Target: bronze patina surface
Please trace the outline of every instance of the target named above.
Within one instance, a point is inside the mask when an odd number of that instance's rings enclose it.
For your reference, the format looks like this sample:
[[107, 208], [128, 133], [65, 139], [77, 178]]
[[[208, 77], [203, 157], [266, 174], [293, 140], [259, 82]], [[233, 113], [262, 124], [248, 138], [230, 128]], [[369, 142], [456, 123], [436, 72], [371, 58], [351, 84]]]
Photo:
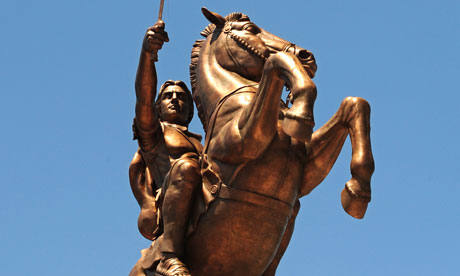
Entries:
[[[258, 26], [242, 13], [233, 13], [223, 17], [204, 8], [202, 12], [211, 23], [201, 32], [205, 39], [196, 41], [193, 47], [190, 69], [192, 92], [206, 135], [203, 149], [194, 135], [186, 129], [190, 117], [189, 100], [186, 88], [175, 84], [161, 88], [156, 106], [154, 100], [157, 83], [154, 61], [158, 50], [167, 38], [162, 21], [148, 29], [143, 45], [136, 83], [137, 98], [135, 128], [140, 147], [130, 168], [131, 187], [141, 207], [139, 227], [142, 234], [153, 241], [152, 246], [142, 251], [142, 256], [129, 275], [162, 275], [225, 276], [229, 275], [264, 276], [275, 275], [277, 266], [289, 243], [294, 227], [295, 218], [300, 207], [299, 198], [308, 194], [326, 177], [336, 160], [348, 135], [352, 143], [351, 179], [346, 183], [341, 195], [343, 209], [354, 218], [363, 218], [370, 200], [370, 182], [374, 167], [370, 141], [370, 106], [363, 98], [349, 97], [343, 100], [337, 112], [324, 126], [313, 132], [314, 122], [313, 107], [317, 91], [312, 79], [316, 71], [316, 62], [311, 52], [266, 31]], [[165, 93], [174, 98], [183, 93], [182, 103], [166, 112], [170, 100]], [[280, 101], [284, 86], [290, 89], [289, 104]]]
[[[166, 274], [170, 270], [169, 266], [177, 272], [181, 271], [183, 275], [189, 275], [187, 269], [176, 257], [182, 256], [185, 233], [194, 196], [201, 187], [201, 180], [199, 158], [202, 150], [201, 137], [188, 131], [187, 127], [193, 116], [193, 101], [190, 92], [183, 81], [167, 81], [161, 86], [158, 98], [154, 103], [157, 84], [156, 68], [154, 63], [157, 59], [157, 52], [168, 39], [168, 35], [164, 30], [164, 23], [160, 19], [156, 24], [148, 29], [143, 42], [135, 86], [136, 90], [136, 117], [133, 124], [134, 136], [139, 142], [139, 150], [135, 155], [130, 166], [130, 181], [132, 190], [141, 208], [138, 224], [141, 234], [148, 239], [154, 240], [161, 235], [164, 241], [159, 249], [158, 268], [163, 268]], [[132, 275], [142, 275], [142, 269], [134, 268]]]

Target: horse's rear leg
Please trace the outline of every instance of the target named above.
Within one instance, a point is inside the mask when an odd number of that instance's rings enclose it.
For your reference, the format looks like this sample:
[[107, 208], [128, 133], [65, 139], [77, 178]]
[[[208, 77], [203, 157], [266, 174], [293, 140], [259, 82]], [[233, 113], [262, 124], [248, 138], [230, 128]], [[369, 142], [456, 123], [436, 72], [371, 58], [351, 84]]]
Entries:
[[306, 195], [318, 185], [326, 177], [336, 160], [340, 152], [347, 135], [350, 134], [350, 138], [352, 145], [352, 158], [350, 166], [352, 177], [346, 184], [341, 197], [343, 207], [347, 213], [356, 218], [362, 218], [367, 208], [367, 205], [370, 200], [370, 181], [374, 168], [374, 163], [372, 155], [370, 140], [370, 106], [364, 99], [355, 97], [347, 97], [342, 103], [337, 113], [322, 127], [318, 130], [314, 132], [311, 143], [308, 144], [309, 152], [309, 157], [305, 169], [304, 183], [301, 191], [301, 195]]

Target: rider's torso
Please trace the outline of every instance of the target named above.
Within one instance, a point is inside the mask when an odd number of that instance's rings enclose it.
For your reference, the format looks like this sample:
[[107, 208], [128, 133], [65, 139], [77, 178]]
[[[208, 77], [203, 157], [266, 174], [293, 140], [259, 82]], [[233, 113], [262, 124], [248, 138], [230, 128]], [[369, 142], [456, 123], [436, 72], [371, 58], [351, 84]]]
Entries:
[[166, 148], [171, 163], [181, 158], [186, 154], [195, 153], [199, 156], [202, 151], [202, 146], [199, 140], [196, 138], [200, 137], [187, 131], [187, 129], [180, 126], [171, 125], [166, 123], [162, 123], [163, 134], [164, 140], [164, 144]]
[[149, 139], [153, 145], [153, 149], [148, 151], [142, 151], [143, 158], [149, 168], [152, 177], [155, 183], [156, 188], [160, 188], [162, 185], [166, 176], [174, 162], [182, 158], [198, 158], [202, 151], [202, 146], [199, 140], [200, 136], [189, 132], [186, 127], [173, 125], [163, 122], [157, 122], [161, 125], [156, 129], [162, 132], [155, 132], [152, 134], [144, 134], [140, 132], [138, 133], [138, 137], [140, 137], [140, 144], [142, 149], [143, 141]]

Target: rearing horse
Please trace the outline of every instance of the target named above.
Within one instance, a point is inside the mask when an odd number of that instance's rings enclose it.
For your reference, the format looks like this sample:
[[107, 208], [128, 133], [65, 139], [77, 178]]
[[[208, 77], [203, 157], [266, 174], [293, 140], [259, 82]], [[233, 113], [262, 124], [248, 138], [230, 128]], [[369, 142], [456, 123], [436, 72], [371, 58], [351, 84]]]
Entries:
[[[310, 193], [327, 175], [338, 157], [346, 137], [350, 134], [352, 146], [351, 177], [342, 192], [342, 204], [346, 212], [356, 218], [363, 218], [370, 198], [370, 181], [374, 168], [370, 139], [370, 106], [363, 98], [348, 97], [344, 100], [336, 114], [323, 126], [312, 134], [314, 125], [313, 106], [316, 96], [316, 88], [312, 80], [316, 69], [316, 63], [311, 53], [260, 28], [244, 14], [236, 13], [223, 17], [204, 8], [202, 12], [211, 23], [201, 34], [206, 38], [196, 42], [192, 51], [191, 71], [192, 91], [206, 134], [203, 171], [205, 200], [209, 209], [200, 217], [196, 230], [188, 237], [186, 262], [189, 266], [193, 275], [274, 275], [276, 267], [290, 240], [298, 207], [298, 199]], [[292, 106], [288, 108], [279, 102], [285, 85], [290, 89]]]
[[[352, 145], [351, 176], [341, 194], [342, 205], [346, 212], [356, 218], [363, 218], [370, 198], [370, 181], [374, 168], [370, 139], [370, 106], [363, 98], [349, 97], [343, 100], [336, 114], [323, 126], [314, 132], [313, 104], [316, 98], [316, 87], [312, 80], [316, 70], [316, 63], [311, 53], [260, 28], [244, 14], [234, 13], [224, 17], [203, 8], [202, 12], [211, 24], [201, 33], [206, 39], [195, 42], [190, 68], [193, 95], [206, 133], [205, 149], [202, 158], [203, 193], [201, 214], [195, 222], [187, 238], [184, 260], [193, 276], [232, 276], [236, 275], [255, 276], [273, 276], [290, 240], [299, 206], [299, 198], [308, 194], [326, 177], [336, 160], [347, 136], [350, 135]], [[291, 108], [280, 100], [284, 86], [290, 89]]]

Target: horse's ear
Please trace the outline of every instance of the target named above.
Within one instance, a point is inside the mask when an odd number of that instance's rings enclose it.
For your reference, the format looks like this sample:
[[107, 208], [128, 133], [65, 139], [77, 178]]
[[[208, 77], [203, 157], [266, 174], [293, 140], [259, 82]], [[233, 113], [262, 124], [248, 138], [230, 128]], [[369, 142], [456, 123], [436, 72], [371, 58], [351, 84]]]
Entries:
[[220, 15], [214, 12], [210, 11], [204, 7], [203, 6], [201, 10], [203, 14], [209, 21], [217, 26], [222, 26], [225, 24], [226, 20]]

